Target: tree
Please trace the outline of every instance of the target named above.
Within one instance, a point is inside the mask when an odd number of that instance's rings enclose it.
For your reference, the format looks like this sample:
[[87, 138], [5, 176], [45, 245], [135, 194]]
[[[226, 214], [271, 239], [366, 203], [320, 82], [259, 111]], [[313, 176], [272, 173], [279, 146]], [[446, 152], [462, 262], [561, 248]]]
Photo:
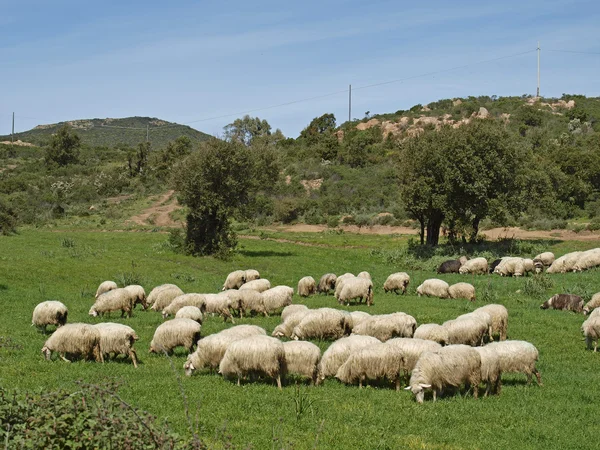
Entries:
[[155, 166], [156, 176], [161, 179], [167, 179], [173, 166], [176, 162], [181, 160], [191, 153], [193, 145], [191, 139], [186, 136], [182, 136], [173, 141], [169, 142], [166, 148], [158, 154], [155, 160]]
[[[236, 119], [233, 123], [229, 124], [224, 127], [225, 135], [226, 140], [241, 143], [249, 147], [256, 139], [271, 136], [271, 127], [268, 122], [257, 117], [250, 117], [249, 115], [245, 115], [242, 119]], [[280, 139], [284, 137], [280, 130], [276, 130], [277, 135]]]
[[151, 142], [142, 142], [138, 144], [137, 149], [133, 149], [128, 152], [128, 165], [129, 175], [132, 177], [145, 174], [146, 169], [148, 164], [148, 158], [150, 153], [151, 147]]
[[79, 159], [79, 151], [81, 143], [78, 135], [71, 131], [70, 127], [66, 123], [52, 136], [50, 144], [46, 149], [45, 158], [46, 165], [53, 165], [64, 166], [77, 163]]
[[17, 214], [7, 201], [2, 197], [0, 197], [0, 234], [4, 235], [8, 235], [16, 232], [17, 218]]
[[298, 141], [308, 147], [314, 148], [314, 154], [322, 159], [332, 161], [338, 156], [339, 144], [338, 138], [335, 133], [336, 129], [336, 119], [334, 114], [329, 113], [313, 119], [307, 127], [301, 131]]

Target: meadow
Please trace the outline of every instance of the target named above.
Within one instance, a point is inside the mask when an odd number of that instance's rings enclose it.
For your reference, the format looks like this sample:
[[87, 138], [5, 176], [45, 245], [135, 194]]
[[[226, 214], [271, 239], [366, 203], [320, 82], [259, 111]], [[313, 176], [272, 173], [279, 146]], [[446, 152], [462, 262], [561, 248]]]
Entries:
[[[170, 251], [165, 233], [156, 232], [81, 231], [25, 228], [17, 235], [0, 239], [0, 387], [28, 390], [77, 389], [76, 380], [94, 384], [119, 382], [119, 397], [169, 423], [182, 436], [190, 434], [190, 425], [210, 447], [295, 448], [490, 448], [499, 449], [532, 448], [598, 448], [594, 423], [600, 401], [600, 390], [597, 385], [600, 355], [586, 350], [580, 330], [583, 316], [568, 312], [539, 309], [539, 305], [557, 291], [590, 295], [600, 290], [599, 271], [549, 276], [552, 287], [530, 289], [533, 277], [510, 279], [493, 276], [441, 275], [447, 282], [468, 281], [477, 288], [477, 302], [416, 297], [415, 288], [426, 278], [436, 277], [433, 260], [418, 263], [418, 270], [402, 265], [403, 259], [393, 257], [407, 247], [406, 237], [370, 236], [362, 241], [358, 235], [264, 235], [242, 240], [231, 261], [183, 256]], [[147, 353], [154, 330], [162, 321], [160, 314], [136, 308], [132, 318], [93, 318], [87, 315], [99, 282], [111, 279], [121, 284], [141, 283], [148, 291], [162, 283], [176, 283], [186, 292], [218, 292], [228, 272], [241, 268], [255, 268], [274, 285], [283, 284], [295, 287], [301, 276], [310, 275], [317, 279], [326, 272], [336, 273], [370, 271], [376, 286], [374, 305], [338, 306], [332, 296], [319, 295], [305, 299], [295, 296], [293, 301], [313, 307], [330, 306], [379, 314], [401, 310], [416, 317], [418, 323], [443, 322], [487, 303], [502, 303], [509, 309], [509, 339], [524, 339], [536, 345], [540, 353], [539, 368], [544, 386], [526, 385], [524, 374], [504, 374], [502, 395], [479, 399], [458, 395], [418, 405], [408, 391], [397, 392], [385, 383], [361, 389], [330, 380], [317, 387], [289, 382], [280, 392], [269, 382], [246, 383], [239, 387], [216, 374], [204, 372], [185, 378], [182, 367], [187, 355], [179, 348], [171, 358]], [[69, 322], [117, 321], [134, 327], [141, 339], [135, 344], [141, 366], [136, 370], [127, 359], [104, 363], [45, 361], [39, 352], [47, 336], [31, 326], [31, 312], [38, 302], [57, 298], [69, 307]], [[382, 286], [388, 274], [406, 270], [412, 278], [407, 295], [384, 294]], [[551, 242], [530, 243], [532, 247], [551, 250], [558, 254], [595, 247], [596, 242]], [[236, 319], [236, 323], [260, 324], [269, 334], [281, 319], [276, 316]], [[203, 336], [230, 326], [217, 317], [208, 317], [202, 327]], [[324, 351], [330, 342], [315, 342]], [[296, 242], [274, 242], [273, 237]]]

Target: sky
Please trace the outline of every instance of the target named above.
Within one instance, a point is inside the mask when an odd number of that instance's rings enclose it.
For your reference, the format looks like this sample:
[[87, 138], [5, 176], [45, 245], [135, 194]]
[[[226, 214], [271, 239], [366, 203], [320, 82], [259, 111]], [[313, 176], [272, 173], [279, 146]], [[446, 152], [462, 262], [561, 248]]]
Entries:
[[87, 2], [64, 0], [0, 0], [0, 135], [11, 133], [11, 114], [15, 112], [15, 132], [28, 130], [39, 124], [90, 118], [148, 116], [185, 124], [212, 135], [221, 136], [224, 126], [246, 113], [264, 119], [290, 137], [296, 137], [314, 117], [334, 112], [339, 124], [348, 119], [348, 85], [352, 85], [352, 118], [363, 118], [366, 113], [387, 113], [446, 98], [485, 95], [535, 95], [537, 78], [537, 44], [540, 40], [541, 96], [558, 98], [564, 93], [600, 96], [600, 11], [599, 1], [508, 0], [503, 2], [459, 1], [431, 1], [427, 2], [330, 0], [293, 2], [271, 1], [121, 1]]

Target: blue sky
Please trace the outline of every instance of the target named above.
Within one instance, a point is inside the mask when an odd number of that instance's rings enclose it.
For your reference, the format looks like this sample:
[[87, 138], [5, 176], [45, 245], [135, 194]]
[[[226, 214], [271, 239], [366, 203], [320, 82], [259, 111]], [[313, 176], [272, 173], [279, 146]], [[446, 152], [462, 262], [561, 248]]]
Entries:
[[[365, 112], [386, 113], [445, 98], [473, 95], [511, 95], [536, 94], [536, 52], [485, 63], [478, 62], [535, 50], [537, 40], [541, 41], [541, 94], [556, 97], [568, 92], [600, 97], [600, 1], [564, 1], [446, 2], [360, 1], [348, 0], [288, 2], [276, 1], [166, 2], [144, 1], [109, 1], [99, 2], [26, 0], [0, 2], [0, 134], [10, 133], [12, 110], [16, 116], [16, 131], [28, 130], [37, 124], [84, 118], [150, 116], [184, 124], [217, 136], [241, 112], [346, 90], [349, 83], [355, 88], [386, 81], [416, 77], [406, 81], [353, 91], [353, 117], [363, 117]], [[347, 92], [253, 113], [293, 138], [315, 117], [332, 111], [340, 123], [347, 119]], [[415, 76], [465, 65], [469, 67], [425, 76]], [[565, 53], [550, 50], [580, 51], [599, 54]], [[230, 114], [235, 115], [213, 120], [202, 120]]]

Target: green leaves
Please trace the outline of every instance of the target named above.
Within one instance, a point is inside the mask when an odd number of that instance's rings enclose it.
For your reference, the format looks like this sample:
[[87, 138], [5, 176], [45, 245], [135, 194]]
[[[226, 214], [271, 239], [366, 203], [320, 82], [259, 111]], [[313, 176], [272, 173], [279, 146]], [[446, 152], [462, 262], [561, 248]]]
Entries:
[[66, 124], [58, 129], [57, 133], [52, 136], [50, 144], [46, 149], [45, 160], [47, 165], [53, 165], [64, 166], [76, 163], [79, 161], [79, 151], [81, 144], [79, 136], [71, 131], [70, 127]]

